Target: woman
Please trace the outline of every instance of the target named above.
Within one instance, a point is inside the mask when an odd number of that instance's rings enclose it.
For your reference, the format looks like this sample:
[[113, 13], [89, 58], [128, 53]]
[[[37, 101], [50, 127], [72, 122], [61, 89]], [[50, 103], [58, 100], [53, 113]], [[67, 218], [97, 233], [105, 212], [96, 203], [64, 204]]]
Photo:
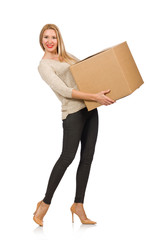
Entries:
[[61, 34], [57, 26], [53, 24], [46, 24], [41, 30], [39, 38], [40, 44], [45, 53], [40, 62], [38, 68], [38, 70], [42, 78], [52, 89], [62, 104], [62, 115], [63, 137], [63, 143], [62, 152], [59, 158], [55, 164], [50, 175], [45, 196], [38, 204], [33, 218], [35, 222], [41, 226], [43, 226], [43, 218], [48, 210], [54, 193], [59, 183], [67, 168], [72, 162], [75, 157], [80, 140], [81, 142], [81, 152], [79, 165], [77, 170], [76, 181], [76, 192], [74, 202], [70, 208], [72, 215], [72, 223], [74, 213], [78, 216], [83, 224], [93, 224], [97, 223], [87, 218], [87, 217], [83, 207], [84, 199], [87, 183], [94, 154], [98, 131], [98, 113], [97, 108], [90, 111], [88, 111], [83, 100], [90, 100], [95, 101], [103, 105], [108, 105], [116, 102], [103, 94], [110, 92], [110, 90], [104, 91], [94, 94], [90, 93], [86, 93], [79, 91], [69, 69], [69, 66], [79, 61], [76, 57], [71, 54], [66, 52]]

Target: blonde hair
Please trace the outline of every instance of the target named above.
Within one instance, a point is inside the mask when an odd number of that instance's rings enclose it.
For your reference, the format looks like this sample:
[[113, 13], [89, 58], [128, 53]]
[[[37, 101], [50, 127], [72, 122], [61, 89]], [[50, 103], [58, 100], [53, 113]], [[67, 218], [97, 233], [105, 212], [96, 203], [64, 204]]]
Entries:
[[70, 64], [76, 63], [77, 61], [71, 53], [70, 55], [66, 52], [65, 48], [61, 33], [60, 32], [59, 28], [54, 24], [46, 24], [46, 26], [45, 24], [41, 30], [39, 37], [40, 46], [42, 47], [43, 51], [45, 51], [45, 49], [42, 43], [43, 34], [45, 30], [49, 29], [53, 29], [56, 33], [58, 46], [57, 44], [57, 52], [59, 56], [59, 61], [62, 62], [63, 60]]

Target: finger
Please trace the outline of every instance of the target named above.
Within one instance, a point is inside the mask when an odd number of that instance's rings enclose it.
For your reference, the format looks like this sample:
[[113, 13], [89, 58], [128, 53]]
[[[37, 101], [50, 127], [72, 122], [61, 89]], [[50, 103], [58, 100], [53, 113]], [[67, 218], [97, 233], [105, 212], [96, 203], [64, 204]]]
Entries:
[[115, 103], [111, 101], [107, 101], [107, 105], [108, 103], [109, 105]]
[[105, 103], [110, 104], [113, 102], [108, 99], [106, 99]]
[[107, 105], [111, 104], [111, 102], [108, 102], [108, 101], [104, 103]]
[[114, 100], [108, 97], [106, 97], [108, 101], [113, 103], [114, 101]]
[[102, 92], [105, 94], [110, 92], [112, 90], [109, 89], [105, 91]]

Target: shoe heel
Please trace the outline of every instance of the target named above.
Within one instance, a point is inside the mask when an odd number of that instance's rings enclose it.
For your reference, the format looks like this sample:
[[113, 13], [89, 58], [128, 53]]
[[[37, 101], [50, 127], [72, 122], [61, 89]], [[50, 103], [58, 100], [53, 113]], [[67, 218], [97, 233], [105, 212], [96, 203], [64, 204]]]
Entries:
[[74, 214], [72, 210], [71, 209], [72, 217], [72, 223], [74, 223], [74, 215], [72, 214]]
[[[82, 224], [96, 224], [96, 222], [89, 219], [88, 219], [86, 215], [86, 219], [84, 219], [82, 220], [80, 216], [79, 216], [77, 212], [76, 214], [76, 209], [74, 204], [73, 204], [70, 209], [72, 214], [72, 223], [74, 223], [74, 214], [73, 216], [74, 212], [79, 218]], [[84, 212], [84, 209], [83, 210]]]

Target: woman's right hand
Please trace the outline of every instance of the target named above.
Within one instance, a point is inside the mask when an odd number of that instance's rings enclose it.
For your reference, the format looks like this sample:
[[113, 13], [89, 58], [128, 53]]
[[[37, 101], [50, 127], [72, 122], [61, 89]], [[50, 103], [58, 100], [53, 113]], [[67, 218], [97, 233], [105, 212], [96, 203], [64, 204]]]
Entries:
[[110, 92], [112, 90], [105, 90], [107, 91], [102, 91], [98, 93], [94, 94], [96, 95], [96, 101], [101, 104], [104, 105], [109, 105], [115, 102], [116, 102], [116, 101], [104, 95]]

